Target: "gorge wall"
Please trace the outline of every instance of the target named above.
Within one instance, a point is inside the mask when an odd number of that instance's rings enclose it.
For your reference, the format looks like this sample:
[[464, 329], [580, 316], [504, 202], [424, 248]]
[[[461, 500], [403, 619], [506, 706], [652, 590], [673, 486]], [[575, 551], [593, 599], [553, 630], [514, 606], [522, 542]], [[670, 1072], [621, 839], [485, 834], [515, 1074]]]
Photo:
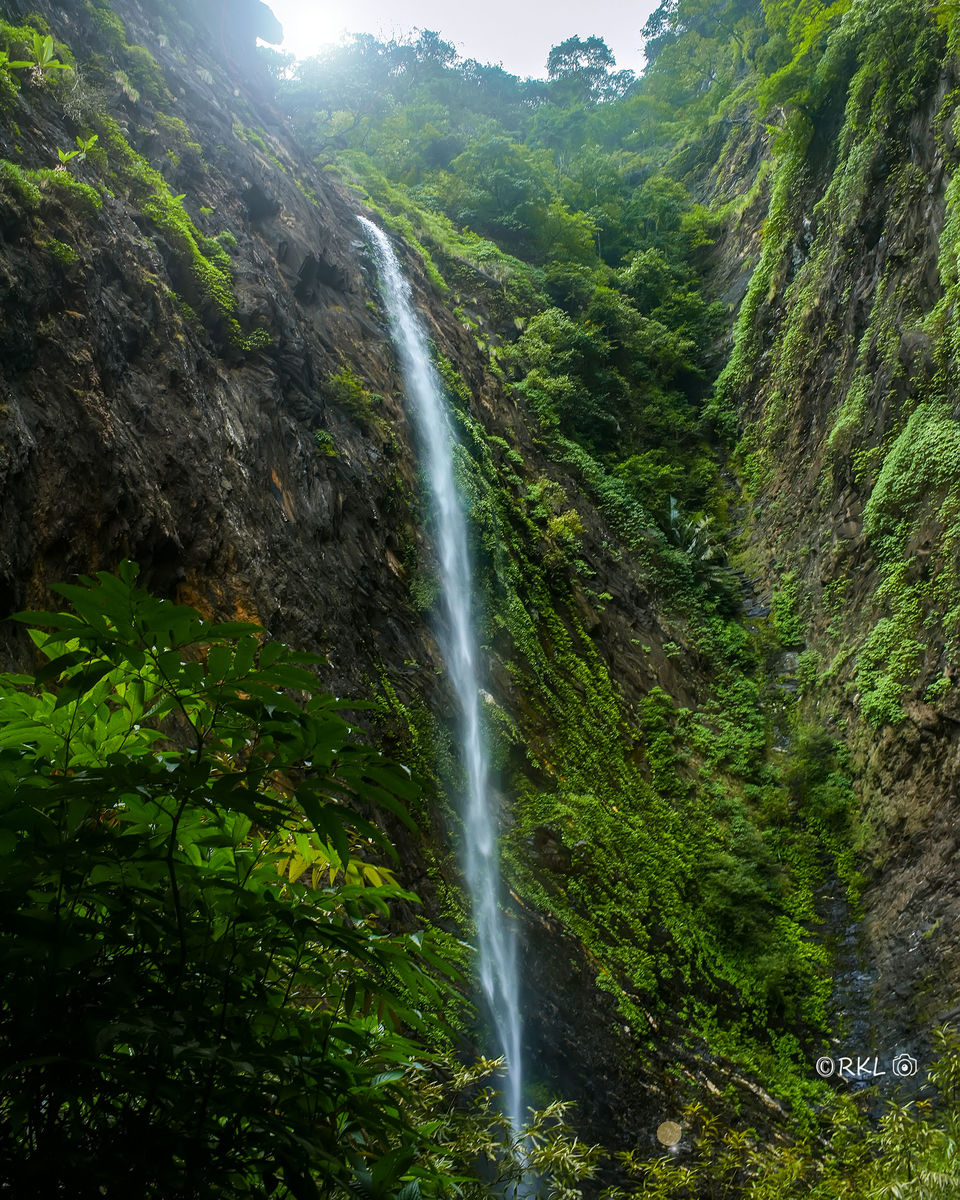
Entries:
[[[393, 235], [458, 415], [460, 484], [470, 498], [484, 599], [485, 705], [493, 737], [512, 903], [527, 948], [526, 1047], [542, 1088], [558, 1087], [579, 1101], [587, 1134], [615, 1146], [652, 1145], [655, 1125], [694, 1094], [766, 1119], [780, 1110], [774, 1065], [789, 1052], [810, 1077], [794, 1033], [814, 1038], [809, 996], [825, 1010], [832, 989], [814, 903], [832, 843], [811, 824], [801, 844], [787, 839], [788, 801], [771, 724], [752, 724], [759, 706], [780, 702], [783, 674], [797, 678], [802, 720], [849, 745], [862, 815], [863, 955], [872, 973], [872, 1035], [919, 1046], [934, 1021], [954, 1010], [960, 953], [955, 931], [959, 709], [955, 682], [960, 454], [956, 402], [956, 80], [946, 33], [925, 9], [897, 3], [876, 23], [854, 4], [826, 49], [822, 87], [770, 129], [747, 107], [673, 167], [704, 199], [726, 208], [708, 269], [735, 325], [711, 414], [716, 428], [743, 432], [733, 457], [738, 566], [752, 598], [795, 609], [802, 636], [717, 633], [721, 620], [677, 603], [691, 575], [585, 455], [556, 447], [496, 360], [519, 318], [502, 279], [438, 244], [425, 251], [394, 213]], [[423, 897], [430, 918], [454, 934], [465, 928], [445, 795], [457, 781], [446, 716], [453, 713], [429, 619], [435, 581], [414, 448], [357, 213], [389, 221], [302, 152], [252, 48], [255, 36], [277, 34], [260, 5], [224, 26], [223, 6], [14, 0], [5, 7], [12, 25], [48, 21], [61, 59], [80, 68], [7, 86], [0, 115], [0, 611], [51, 607], [51, 583], [135, 558], [148, 585], [215, 615], [258, 620], [276, 637], [327, 656], [323, 685], [340, 695], [376, 697], [369, 730], [428, 779], [419, 839], [403, 840], [405, 882]], [[6, 663], [26, 666], [29, 647], [4, 625], [0, 631]], [[98, 139], [60, 172], [58, 152]], [[797, 657], [781, 674], [764, 669], [787, 653]]]
[[[957, 1013], [957, 891], [956, 526], [957, 485], [956, 234], [957, 103], [955, 46], [948, 24], [918, 4], [851, 7], [818, 47], [821, 55], [803, 104], [779, 111], [779, 126], [766, 129], [774, 166], [758, 205], [741, 218], [744, 231], [724, 253], [735, 265], [751, 247], [756, 266], [737, 320], [732, 357], [718, 384], [719, 397], [735, 406], [745, 435], [737, 454], [750, 499], [742, 541], [745, 562], [765, 580], [768, 597], [785, 588], [797, 597], [804, 630], [798, 665], [803, 710], [843, 737], [852, 750], [863, 821], [861, 843], [867, 880], [859, 950], [873, 977], [867, 1018], [877, 1040], [922, 1048], [932, 1026]], [[735, 129], [724, 153], [735, 164], [751, 140]]]

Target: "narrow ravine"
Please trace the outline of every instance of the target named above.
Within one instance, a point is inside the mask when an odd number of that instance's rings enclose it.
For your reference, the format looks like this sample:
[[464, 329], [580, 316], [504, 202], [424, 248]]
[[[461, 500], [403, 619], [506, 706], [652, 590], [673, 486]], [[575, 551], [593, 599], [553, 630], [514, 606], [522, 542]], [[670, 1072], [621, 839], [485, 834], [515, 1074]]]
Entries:
[[441, 382], [431, 360], [427, 337], [415, 309], [410, 288], [386, 234], [361, 215], [360, 219], [377, 265], [380, 289], [404, 382], [408, 406], [418, 434], [437, 532], [443, 617], [438, 626], [438, 641], [460, 708], [460, 749], [466, 781], [461, 809], [464, 831], [463, 865], [476, 923], [479, 978], [497, 1041], [508, 1068], [503, 1107], [515, 1130], [521, 1123], [523, 1077], [520, 1046], [521, 1038], [515, 940], [503, 921], [500, 905], [501, 886], [496, 808], [488, 778], [487, 755], [481, 720], [476, 640], [472, 612], [472, 575], [465, 518], [453, 468], [454, 435]]

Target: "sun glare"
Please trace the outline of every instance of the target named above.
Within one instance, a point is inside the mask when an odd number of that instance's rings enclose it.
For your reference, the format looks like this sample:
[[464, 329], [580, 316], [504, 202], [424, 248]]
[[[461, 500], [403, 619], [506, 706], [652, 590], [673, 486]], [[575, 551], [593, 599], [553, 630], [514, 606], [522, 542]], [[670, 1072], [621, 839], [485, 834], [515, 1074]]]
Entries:
[[453, 45], [463, 57], [477, 57], [481, 62], [502, 63], [506, 69], [521, 76], [544, 76], [549, 47], [574, 34], [602, 36], [616, 55], [618, 67], [642, 69], [641, 28], [656, 0], [639, 0], [635, 7], [624, 7], [620, 0], [594, 0], [586, 14], [582, 0], [553, 0], [547, 11], [540, 0], [489, 0], [482, 9], [450, 5], [448, 0], [312, 0], [266, 0], [284, 28], [283, 49], [300, 58], [311, 57], [324, 47], [341, 43], [349, 33], [365, 32], [384, 40], [407, 37], [416, 29], [432, 29]]
[[315, 52], [322, 46], [338, 42], [346, 24], [339, 9], [335, 6], [327, 4], [320, 6], [294, 4], [284, 0], [274, 0], [271, 6], [283, 26], [284, 32], [283, 48], [302, 58]]
[[311, 56], [324, 47], [341, 42], [350, 32], [361, 31], [377, 33], [382, 31], [383, 22], [373, 22], [356, 6], [326, 3], [319, 5], [298, 0], [270, 0], [270, 6], [283, 26], [284, 40], [282, 48], [300, 58]]

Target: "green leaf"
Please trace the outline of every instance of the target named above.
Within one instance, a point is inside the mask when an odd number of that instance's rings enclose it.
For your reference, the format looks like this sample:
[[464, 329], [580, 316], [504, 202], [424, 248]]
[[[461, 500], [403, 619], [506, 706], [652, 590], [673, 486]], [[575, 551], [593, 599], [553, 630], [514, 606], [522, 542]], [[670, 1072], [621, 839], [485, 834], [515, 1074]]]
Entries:
[[43, 626], [57, 630], [65, 630], [84, 631], [89, 627], [75, 615], [45, 611], [23, 611], [12, 614], [9, 619], [22, 623]]
[[[115, 1135], [132, 1112], [151, 1111], [151, 1144], [182, 1148], [185, 1129], [191, 1138], [189, 1173], [180, 1150], [153, 1155], [150, 1189], [163, 1196], [200, 1190], [227, 1195], [263, 1176], [282, 1182], [293, 1195], [316, 1195], [316, 1180], [345, 1193], [352, 1175], [345, 1147], [369, 1164], [391, 1152], [389, 1187], [422, 1147], [420, 1115], [403, 1110], [404, 1071], [426, 1048], [390, 1028], [426, 1035], [430, 1026], [408, 997], [425, 1007], [440, 994], [425, 972], [435, 969], [415, 939], [386, 935], [392, 905], [417, 903], [408, 891], [343, 871], [369, 839], [395, 854], [388, 837], [359, 810], [399, 781], [374, 750], [353, 745], [341, 702], [318, 694], [308, 658], [260, 641], [248, 627], [217, 637], [195, 611], [133, 590], [134, 567], [118, 578], [103, 574], [61, 588], [74, 613], [48, 615], [53, 635], [32, 631], [50, 659], [37, 676], [0, 675], [0, 909], [6, 934], [0, 960], [17, 987], [7, 991], [0, 1030], [0, 1057], [11, 1063], [8, 1123], [23, 1129], [29, 1113], [43, 1112], [46, 1132], [61, 1150], [48, 1160], [53, 1192], [95, 1158], [104, 1187], [121, 1194], [142, 1163], [141, 1147]], [[313, 854], [313, 828], [335, 873], [315, 890], [287, 882], [280, 872], [292, 849]], [[182, 710], [204, 735], [192, 737]], [[325, 1006], [341, 997], [336, 1017]]]
[[73, 675], [62, 688], [57, 698], [56, 707], [59, 708], [78, 699], [92, 690], [95, 686], [99, 682], [115, 668], [113, 663], [97, 662]]
[[90, 656], [85, 650], [75, 650], [63, 654], [51, 660], [36, 673], [36, 683], [40, 685], [56, 679], [68, 669], [88, 660]]
[[226, 622], [209, 626], [206, 632], [209, 639], [231, 639], [248, 636], [259, 638], [265, 632], [262, 627], [255, 623], [249, 622]]

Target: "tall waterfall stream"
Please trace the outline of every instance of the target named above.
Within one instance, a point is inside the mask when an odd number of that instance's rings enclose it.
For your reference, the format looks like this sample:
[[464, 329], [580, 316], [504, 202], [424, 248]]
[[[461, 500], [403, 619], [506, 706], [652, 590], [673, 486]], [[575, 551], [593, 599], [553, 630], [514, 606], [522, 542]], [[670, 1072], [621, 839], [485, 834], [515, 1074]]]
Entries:
[[464, 865], [477, 931], [479, 977], [498, 1044], [509, 1066], [502, 1109], [516, 1130], [521, 1122], [522, 1074], [517, 970], [514, 938], [504, 923], [499, 904], [501, 890], [496, 809], [491, 796], [480, 710], [477, 651], [472, 614], [472, 576], [466, 522], [454, 472], [454, 434], [441, 381], [431, 360], [426, 332], [414, 308], [411, 290], [387, 236], [363, 216], [359, 217], [378, 268], [380, 289], [405, 386], [407, 404], [418, 436], [436, 524], [444, 618], [439, 625], [438, 641], [460, 709], [460, 749], [467, 783], [461, 809], [464, 831]]

